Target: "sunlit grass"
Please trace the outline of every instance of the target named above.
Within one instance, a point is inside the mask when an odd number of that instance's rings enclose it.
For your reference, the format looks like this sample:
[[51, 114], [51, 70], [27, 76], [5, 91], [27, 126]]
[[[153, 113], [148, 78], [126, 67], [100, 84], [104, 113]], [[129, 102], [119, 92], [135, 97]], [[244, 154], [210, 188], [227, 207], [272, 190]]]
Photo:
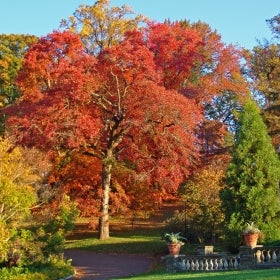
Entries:
[[[74, 233], [69, 235], [67, 238], [65, 249], [73, 249], [88, 250], [97, 253], [141, 254], [144, 255], [159, 256], [168, 254], [168, 249], [165, 242], [162, 237], [164, 234], [164, 227], [158, 226], [147, 226], [145, 221], [139, 224], [133, 228], [129, 225], [121, 224], [121, 222], [122, 221], [115, 221], [110, 232], [110, 238], [106, 240], [99, 240], [97, 231], [89, 230], [86, 225], [88, 220], [80, 220]], [[181, 249], [181, 254], [190, 254], [194, 252], [197, 244], [186, 244]], [[115, 225], [121, 225], [119, 227]]]
[[80, 239], [73, 239], [73, 237], [69, 238], [66, 243], [66, 249], [76, 249], [89, 250], [98, 253], [117, 253], [121, 254], [125, 253], [130, 254], [147, 254], [152, 255], [156, 254], [165, 253], [167, 249], [165, 241], [161, 239], [161, 232], [157, 230], [140, 231], [133, 231], [132, 230], [128, 231], [112, 232], [110, 238], [106, 240], [99, 240], [96, 232], [93, 232], [91, 237], [87, 236], [86, 238]]
[[[148, 273], [144, 275], [135, 276], [133, 277], [128, 277], [124, 279], [147, 280], [151, 279], [156, 280], [160, 280], [164, 279], [175, 280], [191, 279], [204, 280], [250, 280], [256, 279], [261, 280], [276, 280], [280, 279], [280, 269], [267, 269], [265, 270], [246, 270], [238, 271], [216, 272], [200, 272], [168, 274], [162, 271], [156, 271]], [[125, 278], [120, 278], [123, 279]]]

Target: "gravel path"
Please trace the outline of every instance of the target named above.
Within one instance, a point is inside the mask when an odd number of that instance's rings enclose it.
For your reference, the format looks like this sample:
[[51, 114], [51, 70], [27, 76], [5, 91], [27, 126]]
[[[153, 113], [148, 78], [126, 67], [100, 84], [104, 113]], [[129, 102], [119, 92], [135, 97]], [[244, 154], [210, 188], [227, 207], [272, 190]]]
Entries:
[[104, 280], [111, 279], [140, 274], [148, 271], [151, 266], [153, 262], [153, 258], [143, 256], [126, 254], [121, 255], [117, 254], [96, 254], [92, 252], [88, 251], [78, 250], [67, 250], [65, 253], [65, 257], [68, 259], [72, 259], [72, 264], [76, 270], [76, 279], [83, 280], [89, 280], [93, 279]]

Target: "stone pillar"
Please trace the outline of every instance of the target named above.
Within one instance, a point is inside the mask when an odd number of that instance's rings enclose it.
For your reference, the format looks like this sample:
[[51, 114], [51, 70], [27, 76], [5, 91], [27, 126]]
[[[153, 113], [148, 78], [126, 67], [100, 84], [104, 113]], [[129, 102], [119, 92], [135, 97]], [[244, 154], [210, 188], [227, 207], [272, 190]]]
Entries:
[[[245, 269], [250, 269], [254, 268], [256, 264], [255, 265], [254, 250], [249, 246], [240, 246], [239, 250], [240, 258], [240, 268]], [[260, 245], [256, 246], [259, 247], [263, 247]]]
[[197, 254], [200, 255], [206, 256], [211, 255], [214, 253], [214, 246], [210, 245], [205, 245], [207, 246], [198, 246], [197, 249]]
[[186, 271], [186, 265], [185, 260], [186, 256], [184, 255], [175, 255], [177, 256], [172, 255], [169, 255], [162, 257], [166, 270], [166, 272], [171, 273], [182, 272]]

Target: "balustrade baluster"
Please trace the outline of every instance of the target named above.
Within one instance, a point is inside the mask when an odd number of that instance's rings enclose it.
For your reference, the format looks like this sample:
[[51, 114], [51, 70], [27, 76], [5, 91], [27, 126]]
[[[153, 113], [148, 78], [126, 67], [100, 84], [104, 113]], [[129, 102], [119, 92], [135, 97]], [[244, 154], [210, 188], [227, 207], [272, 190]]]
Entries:
[[207, 258], [205, 261], [204, 270], [207, 271], [208, 271], [209, 267], [208, 269], [209, 266]]
[[199, 268], [199, 263], [197, 258], [195, 261], [195, 270], [197, 270], [198, 272]]
[[199, 270], [204, 270], [204, 264], [202, 259], [200, 260], [199, 261]]
[[219, 262], [219, 270], [223, 270], [223, 259], [220, 259]]
[[195, 264], [193, 258], [191, 261], [191, 270], [195, 270]]
[[235, 269], [239, 268], [238, 267], [238, 261], [237, 257], [235, 257], [234, 266]]
[[276, 263], [277, 261], [277, 259], [276, 250], [273, 250], [272, 257], [272, 262]]
[[259, 263], [263, 262], [262, 261], [262, 252], [259, 250], [257, 250], [255, 254], [256, 258], [256, 262]]
[[265, 251], [261, 250], [261, 262], [264, 262], [265, 260], [264, 252]]
[[215, 259], [214, 262], [214, 270], [218, 270], [219, 268], [218, 259]]
[[227, 259], [224, 259], [224, 269], [227, 270], [229, 265], [228, 266], [228, 262]]
[[209, 261], [209, 270], [213, 270], [214, 266], [213, 261], [211, 258]]
[[267, 250], [267, 254], [266, 261], [268, 262], [272, 261], [271, 260], [270, 250]]
[[233, 258], [229, 258], [228, 267], [228, 268], [232, 269], [230, 268], [233, 268]]
[[186, 270], [190, 270], [191, 265], [189, 259], [187, 259], [186, 262]]

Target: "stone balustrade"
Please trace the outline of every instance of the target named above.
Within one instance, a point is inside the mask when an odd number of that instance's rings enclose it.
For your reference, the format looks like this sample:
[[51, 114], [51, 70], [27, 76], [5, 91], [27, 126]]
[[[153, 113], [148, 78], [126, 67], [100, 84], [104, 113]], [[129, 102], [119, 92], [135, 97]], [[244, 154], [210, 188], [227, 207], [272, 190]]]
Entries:
[[176, 272], [199, 271], [210, 271], [229, 270], [238, 269], [240, 261], [238, 257], [228, 256], [225, 257], [221, 256], [192, 256], [180, 255], [176, 256], [168, 255], [162, 258], [165, 264], [166, 271], [172, 273]]
[[253, 247], [253, 252], [255, 264], [258, 267], [280, 267], [280, 246], [258, 246], [254, 248]]
[[203, 255], [199, 254], [195, 255], [179, 255], [175, 256], [171, 255], [164, 256], [162, 259], [165, 265], [167, 272], [172, 273], [178, 272], [199, 271], [218, 271], [233, 270], [242, 269], [267, 268], [271, 268], [280, 267], [280, 246], [265, 246], [259, 245], [254, 248], [247, 246], [241, 246], [239, 252], [239, 256], [231, 256], [227, 254], [207, 254]]

